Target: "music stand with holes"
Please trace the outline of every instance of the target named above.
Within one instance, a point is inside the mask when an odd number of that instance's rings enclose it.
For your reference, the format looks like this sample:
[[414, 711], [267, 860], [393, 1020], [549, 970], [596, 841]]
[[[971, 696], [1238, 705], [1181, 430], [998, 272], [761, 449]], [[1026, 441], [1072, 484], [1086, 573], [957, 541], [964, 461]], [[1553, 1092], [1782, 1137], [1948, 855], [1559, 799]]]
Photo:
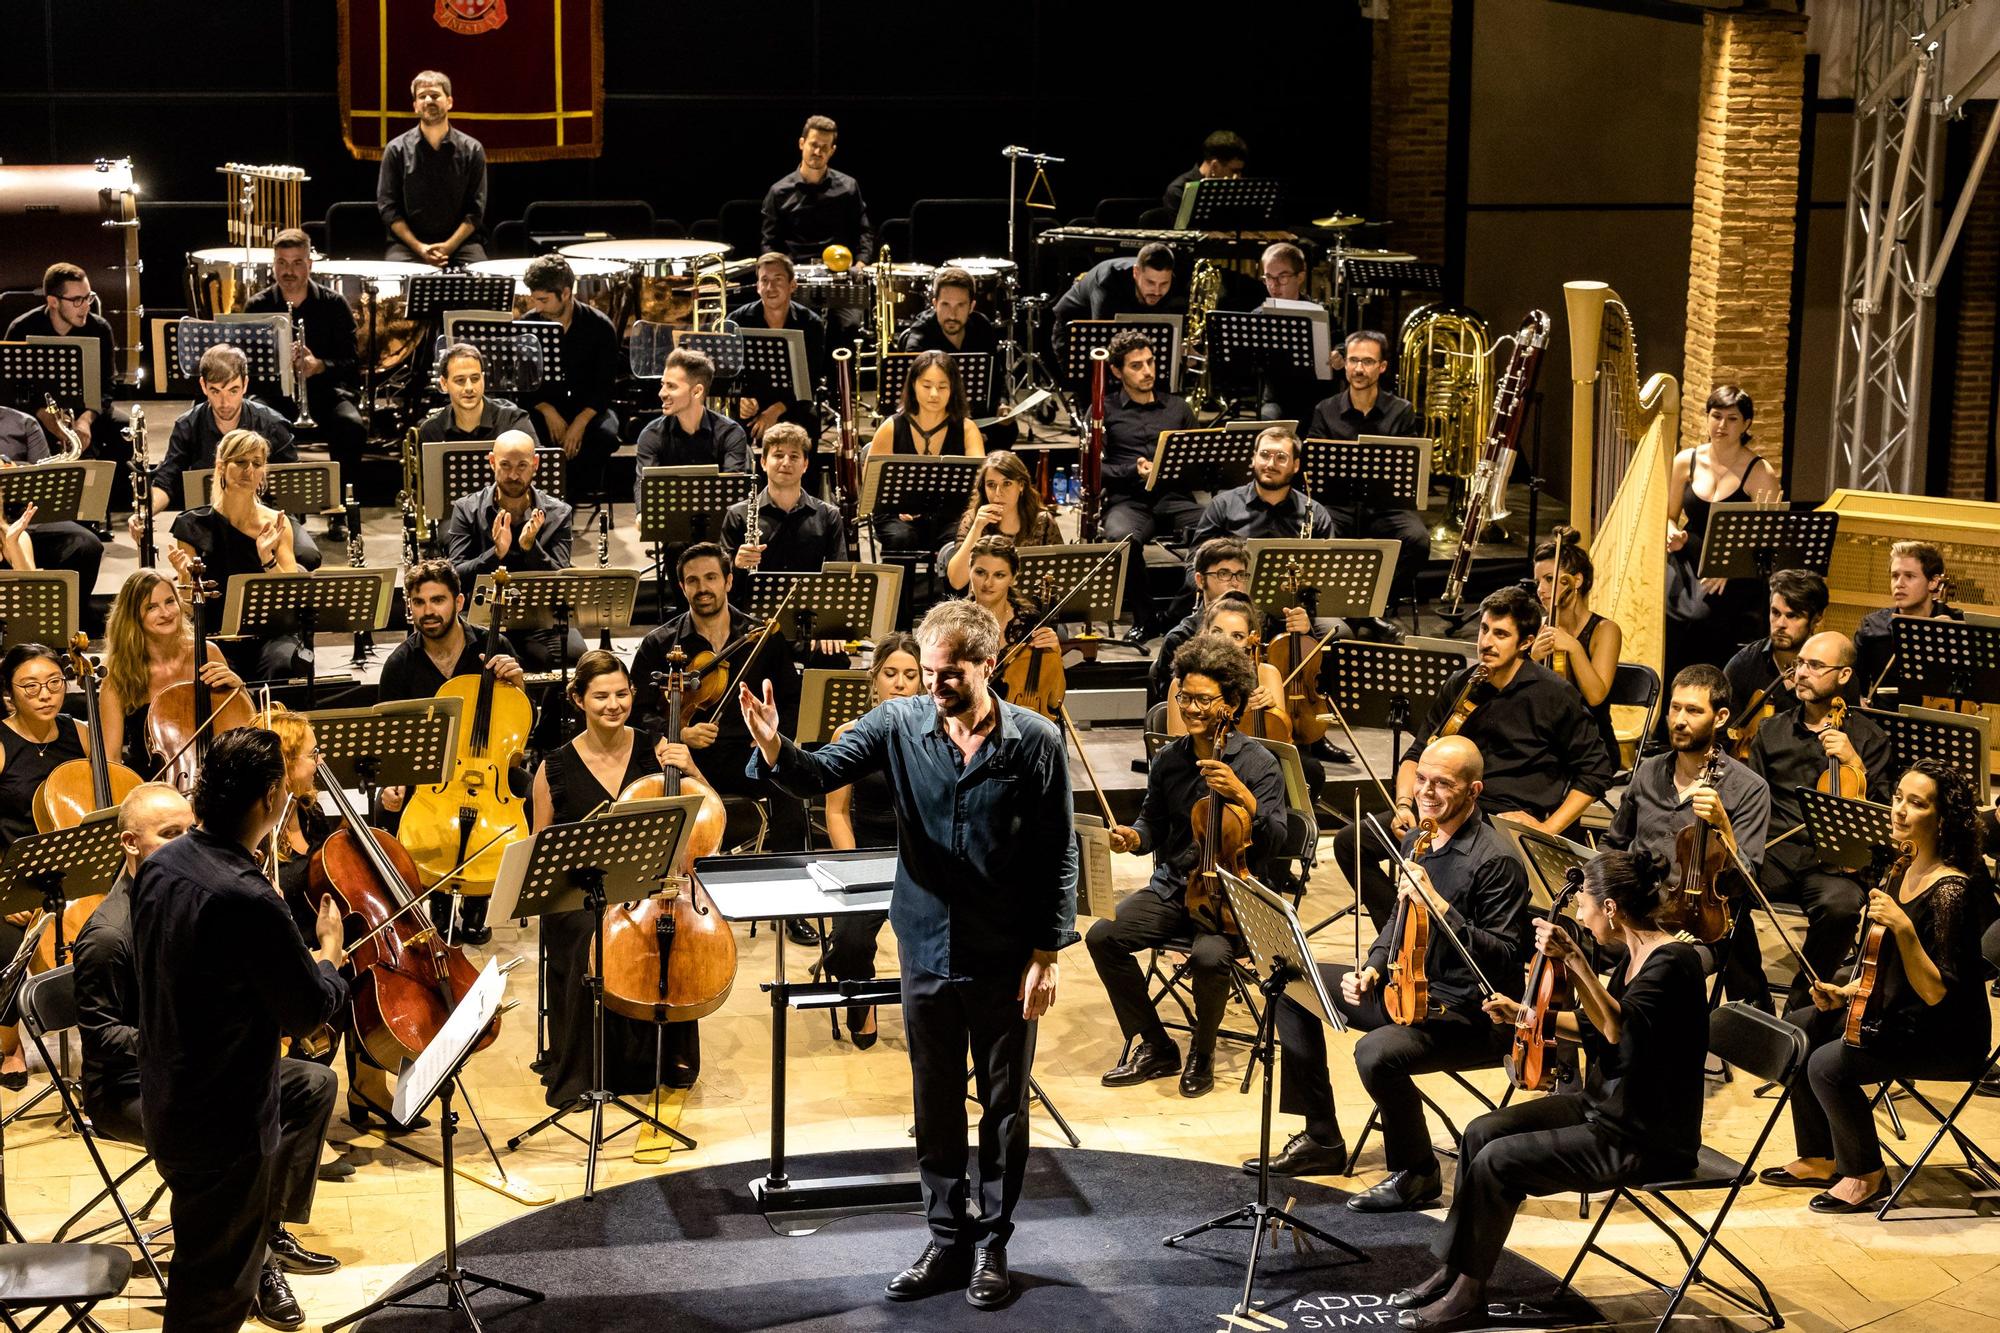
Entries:
[[[1047, 575], [1057, 588], [1068, 590], [1058, 607], [1041, 606], [1041, 613], [1056, 621], [1081, 620], [1086, 642], [1096, 636], [1095, 624], [1115, 622], [1121, 604], [1131, 550], [1129, 543], [1116, 542], [1018, 548], [1019, 571], [1016, 586], [1040, 600], [1039, 585]], [[1116, 559], [1105, 558], [1116, 550]]]
[[[94, 469], [107, 473], [103, 486], [108, 504], [108, 472], [116, 465], [101, 460], [90, 462], [77, 460], [69, 462], [47, 462], [33, 465], [0, 468], [0, 507], [11, 521], [28, 505], [33, 504], [37, 510], [33, 527], [48, 523], [71, 522], [91, 518], [91, 509], [85, 497]], [[95, 511], [97, 521], [103, 521], [104, 513], [102, 506]]]
[[1526, 866], [1539, 881], [1544, 895], [1543, 904], [1552, 904], [1560, 892], [1569, 871], [1584, 867], [1596, 854], [1590, 849], [1560, 836], [1529, 828], [1515, 821], [1494, 820], [1494, 827], [1515, 840], [1520, 849]]
[[1157, 441], [1146, 490], [1160, 492], [1217, 491], [1239, 485], [1249, 474], [1258, 436], [1268, 429], [1278, 428], [1296, 432], [1297, 422], [1261, 421], [1220, 425], [1212, 427], [1162, 431]]
[[40, 643], [59, 650], [68, 644], [78, 623], [79, 575], [73, 570], [0, 571], [0, 650], [24, 643]]
[[451, 695], [423, 699], [385, 702], [366, 708], [319, 710], [305, 715], [313, 723], [323, 762], [342, 784], [362, 791], [365, 803], [372, 808], [375, 794], [383, 787], [432, 785], [445, 780], [455, 755], [455, 739], [464, 701]]
[[1173, 229], [1184, 231], [1223, 232], [1273, 229], [1276, 225], [1282, 192], [1279, 180], [1241, 177], [1231, 178], [1218, 177], [1198, 179], [1189, 183], [1183, 194]]
[[1797, 790], [1808, 834], [1820, 856], [1820, 865], [1852, 875], [1875, 860], [1887, 857], [1893, 845], [1893, 827], [1889, 807], [1862, 800], [1839, 797], [1817, 789], [1803, 787]]
[[535, 318], [492, 318], [455, 312], [446, 318], [447, 336], [479, 348], [485, 358], [487, 382], [491, 389], [518, 394], [563, 386], [566, 378], [562, 352], [563, 326], [555, 321]]
[[315, 637], [319, 632], [346, 633], [374, 632], [386, 628], [398, 573], [395, 569], [348, 569], [242, 574], [230, 580], [225, 599], [223, 636], [265, 639], [297, 628], [305, 669], [306, 711], [313, 709], [316, 699]]
[[37, 338], [24, 341], [0, 341], [0, 383], [18, 408], [31, 413], [42, 408], [41, 395], [47, 394], [55, 398], [59, 405], [74, 410], [94, 410], [100, 401], [87, 393], [86, 340], [91, 353], [100, 349], [94, 340], [64, 337], [53, 339]]
[[809, 402], [814, 398], [803, 330], [741, 328], [738, 333], [743, 345], [742, 394], [764, 402]]
[[420, 273], [410, 278], [405, 289], [405, 317], [413, 321], [440, 319], [452, 312], [469, 311], [513, 312], [514, 280], [510, 275], [455, 272]]
[[[496, 441], [475, 441], [423, 442], [421, 460], [424, 508], [431, 521], [442, 524], [457, 501], [494, 483], [488, 458]], [[560, 447], [536, 446], [537, 467], [532, 487], [557, 498], [566, 499], [566, 457]]]
[[1968, 701], [1977, 705], [2000, 702], [2000, 626], [1972, 621], [1958, 621], [1943, 617], [1898, 616], [1891, 618], [1896, 678], [1916, 695], [1950, 697], [1960, 712]]
[[878, 508], [892, 516], [899, 513], [926, 514], [954, 513], [962, 508], [984, 459], [978, 457], [936, 456], [868, 452], [864, 458], [861, 490], [856, 517], [873, 528], [873, 516]]
[[183, 318], [176, 321], [175, 354], [180, 375], [189, 381], [198, 381], [200, 356], [211, 346], [227, 343], [242, 352], [248, 361], [250, 384], [275, 386], [284, 397], [292, 397], [291, 321], [284, 315], [230, 321]]
[[796, 741], [802, 746], [819, 745], [830, 742], [838, 728], [864, 715], [875, 706], [872, 683], [868, 671], [807, 668], [803, 675]]
[[1254, 1233], [1241, 1296], [1234, 1309], [1238, 1316], [1248, 1314], [1267, 1228], [1274, 1236], [1280, 1225], [1310, 1236], [1346, 1254], [1348, 1262], [1366, 1262], [1367, 1253], [1270, 1202], [1270, 1166], [1279, 1004], [1289, 997], [1337, 1033], [1347, 1030], [1340, 1011], [1326, 991], [1303, 927], [1285, 899], [1255, 882], [1221, 870], [1220, 876], [1228, 902], [1234, 908], [1264, 1002], [1251, 1060], [1262, 1067], [1261, 1132], [1256, 1200], [1165, 1238], [1163, 1245], [1171, 1246], [1211, 1230], [1241, 1230], [1246, 1223]]
[[667, 551], [700, 541], [719, 541], [722, 520], [730, 507], [755, 495], [760, 478], [750, 473], [723, 473], [714, 465], [648, 467], [641, 470], [638, 487], [636, 523], [640, 539], [652, 547], [652, 571], [656, 582], [658, 614], [663, 618], [668, 604]]
[[[580, 632], [599, 631], [602, 647], [609, 649], [613, 628], [630, 628], [641, 572], [634, 569], [602, 568], [575, 568], [563, 570], [510, 572], [499, 620], [505, 630], [551, 631], [557, 642], [559, 697], [568, 709], [568, 638], [572, 627]], [[491, 597], [495, 584], [491, 574], [480, 574], [472, 591], [476, 604], [482, 604]]]
[[[965, 400], [977, 413], [983, 413], [990, 404], [993, 385], [991, 354], [986, 352], [947, 352], [959, 374]], [[919, 352], [888, 352], [882, 359], [879, 372], [877, 406], [879, 413], [886, 415], [902, 402], [910, 365]]]
[[1357, 531], [1365, 531], [1371, 511], [1408, 507], [1423, 511], [1429, 504], [1432, 440], [1364, 435], [1354, 440], [1303, 439], [1301, 486], [1337, 515], [1345, 510], [1354, 514]]
[[1331, 540], [1257, 539], [1248, 542], [1248, 594], [1252, 603], [1281, 620], [1287, 607], [1295, 603], [1293, 568], [1298, 570], [1297, 582], [1314, 596], [1308, 611], [1316, 618], [1380, 617], [1387, 603], [1400, 545], [1391, 539], [1339, 539]]
[[901, 570], [899, 566], [853, 562], [829, 562], [817, 571], [752, 571], [748, 607], [752, 618], [762, 621], [778, 615], [779, 632], [802, 649], [816, 639], [875, 640], [893, 631], [901, 594]]
[[[715, 384], [733, 384], [743, 375], [746, 363], [746, 349], [743, 335], [734, 331], [712, 332], [672, 329], [672, 346], [700, 352], [708, 356], [713, 364]], [[635, 364], [633, 373], [649, 378], [659, 378], [663, 373], [665, 356], [663, 352], [658, 358], [658, 364], [649, 372], [641, 372]], [[711, 397], [722, 398], [721, 394], [711, 392]]]
[[1777, 569], [1804, 569], [1826, 576], [1839, 519], [1837, 511], [1797, 510], [1749, 502], [1726, 502], [1713, 505], [1706, 525], [1697, 578], [1752, 578], [1766, 582]]
[[[490, 908], [496, 920], [586, 910], [595, 917], [594, 966], [585, 980], [593, 1008], [592, 1089], [507, 1142], [510, 1153], [546, 1128], [557, 1127], [587, 1145], [583, 1199], [594, 1198], [598, 1154], [606, 1140], [602, 1117], [608, 1104], [628, 1113], [633, 1121], [610, 1135], [613, 1139], [643, 1122], [692, 1150], [696, 1141], [605, 1088], [604, 1031], [605, 922], [609, 904], [635, 902], [659, 892], [679, 854], [700, 807], [701, 797], [690, 795], [616, 804], [606, 813], [578, 823], [553, 825], [505, 849]], [[591, 1123], [587, 1138], [562, 1123], [569, 1114], [588, 1109]], [[662, 972], [671, 966], [671, 949], [661, 948]]]
[[1204, 323], [1205, 352], [1209, 369], [1218, 374], [1239, 371], [1317, 379], [1326, 361], [1325, 349], [1315, 348], [1315, 333], [1327, 326], [1323, 321], [1316, 323], [1309, 314], [1267, 310], [1238, 311], [1217, 309], [1211, 312]]
[[1065, 327], [1062, 371], [1067, 385], [1074, 391], [1088, 385], [1092, 378], [1090, 352], [1107, 346], [1117, 332], [1136, 327], [1154, 350], [1157, 365], [1165, 372], [1168, 392], [1179, 392], [1178, 355], [1182, 324], [1178, 316], [1121, 317], [1108, 320], [1088, 319], [1068, 321]]
[[1862, 709], [1860, 713], [1881, 728], [1889, 738], [1895, 771], [1902, 771], [1919, 758], [1931, 758], [1956, 769], [1976, 784], [1977, 804], [1984, 807], [1991, 800], [1988, 758], [1991, 747], [1991, 718], [1982, 712], [1958, 713], [1903, 704], [1897, 712]]
[[[343, 495], [339, 463], [334, 460], [268, 464], [265, 498], [273, 507], [293, 515], [326, 514], [341, 510]], [[183, 509], [210, 504], [209, 487], [215, 468], [186, 469], [182, 474]]]
[[1377, 726], [1391, 730], [1393, 762], [1401, 763], [1404, 734], [1414, 732], [1449, 678], [1469, 665], [1463, 645], [1421, 638], [1395, 644], [1356, 640], [1335, 640], [1327, 646], [1328, 667], [1322, 689], [1351, 726]]

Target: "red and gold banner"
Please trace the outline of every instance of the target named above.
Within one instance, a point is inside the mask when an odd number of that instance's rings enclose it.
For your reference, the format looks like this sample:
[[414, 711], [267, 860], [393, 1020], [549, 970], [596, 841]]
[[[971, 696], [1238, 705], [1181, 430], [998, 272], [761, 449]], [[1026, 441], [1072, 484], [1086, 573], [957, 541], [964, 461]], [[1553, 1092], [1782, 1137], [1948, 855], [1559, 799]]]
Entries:
[[408, 88], [412, 77], [421, 70], [436, 69], [452, 80], [452, 124], [483, 143], [489, 163], [599, 156], [602, 150], [603, 70], [600, 0], [339, 0], [341, 61], [340, 90], [344, 142], [356, 158], [379, 159], [384, 145], [416, 123]]

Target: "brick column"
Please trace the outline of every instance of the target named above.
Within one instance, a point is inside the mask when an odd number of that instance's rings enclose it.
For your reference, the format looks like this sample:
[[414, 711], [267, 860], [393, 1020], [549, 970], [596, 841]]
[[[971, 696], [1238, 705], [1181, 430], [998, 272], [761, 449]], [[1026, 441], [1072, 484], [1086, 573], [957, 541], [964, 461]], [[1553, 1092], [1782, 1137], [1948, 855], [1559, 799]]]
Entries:
[[1704, 403], [1713, 384], [1732, 381], [1750, 393], [1757, 407], [1753, 445], [1775, 469], [1781, 465], [1805, 66], [1805, 17], [1796, 15], [1711, 13], [1705, 16], [1683, 387], [1682, 441], [1691, 446], [1706, 437]]
[[[1947, 494], [1953, 498], [1983, 500], [2000, 445], [2000, 423], [1995, 413], [1996, 331], [2000, 331], [2000, 161], [1989, 163], [1951, 260], [1958, 289], [1953, 317], [1952, 358], [1933, 372], [1949, 382]], [[1996, 111], [1994, 102], [1980, 101], [1967, 105], [1968, 143], [1978, 145]], [[1951, 180], [1946, 202], [1955, 206], [1958, 180]]]
[[1454, 0], [1393, 0], [1386, 17], [1372, 23], [1372, 88], [1373, 100], [1371, 216], [1390, 219], [1395, 223], [1386, 240], [1360, 242], [1407, 251], [1426, 262], [1447, 263], [1445, 223], [1451, 44]]

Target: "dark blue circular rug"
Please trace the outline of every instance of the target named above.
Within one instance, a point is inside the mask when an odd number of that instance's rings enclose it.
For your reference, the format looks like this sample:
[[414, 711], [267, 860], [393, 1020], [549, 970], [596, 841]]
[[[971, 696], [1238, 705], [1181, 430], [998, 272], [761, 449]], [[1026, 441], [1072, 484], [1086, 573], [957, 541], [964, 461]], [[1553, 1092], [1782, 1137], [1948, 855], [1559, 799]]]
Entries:
[[[466, 1268], [545, 1292], [546, 1300], [530, 1304], [496, 1290], [474, 1297], [474, 1309], [491, 1333], [657, 1333], [661, 1330], [873, 1329], [1222, 1330], [1245, 1327], [1225, 1319], [1239, 1295], [1251, 1240], [1248, 1230], [1214, 1231], [1167, 1249], [1161, 1239], [1255, 1198], [1256, 1180], [1224, 1166], [1157, 1155], [1035, 1148], [1009, 1249], [1016, 1294], [999, 1312], [976, 1311], [957, 1292], [905, 1304], [885, 1300], [882, 1285], [919, 1254], [928, 1237], [920, 1216], [882, 1213], [845, 1217], [807, 1235], [778, 1234], [758, 1211], [746, 1186], [764, 1164], [737, 1163], [672, 1173], [552, 1205], [463, 1241], [459, 1253]], [[1301, 1252], [1289, 1231], [1265, 1245], [1256, 1301], [1291, 1330], [1395, 1328], [1389, 1295], [1426, 1277], [1436, 1267], [1428, 1249], [1441, 1223], [1423, 1214], [1359, 1215], [1340, 1207], [1345, 1193], [1310, 1181], [1273, 1181], [1272, 1200], [1366, 1252], [1365, 1262], [1317, 1244]], [[905, 1148], [800, 1157], [788, 1164], [798, 1179], [913, 1170], [913, 1153]], [[1493, 1298], [1544, 1296], [1555, 1285], [1553, 1275], [1509, 1253], [1494, 1275]], [[366, 1333], [463, 1328], [456, 1314], [388, 1309], [363, 1323]], [[1564, 1306], [1563, 1324], [1595, 1320], [1591, 1306]], [[411, 1279], [434, 1272], [434, 1259], [412, 1270]]]

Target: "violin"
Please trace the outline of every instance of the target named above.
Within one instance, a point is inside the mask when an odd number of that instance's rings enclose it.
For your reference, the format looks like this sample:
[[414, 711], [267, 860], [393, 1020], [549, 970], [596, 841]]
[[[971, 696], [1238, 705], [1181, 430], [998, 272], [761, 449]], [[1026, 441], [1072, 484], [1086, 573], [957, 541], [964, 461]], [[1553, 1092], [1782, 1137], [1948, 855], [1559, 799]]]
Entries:
[[[1241, 725], [1245, 734], [1262, 739], [1291, 743], [1294, 735], [1290, 718], [1287, 713], [1268, 708], [1247, 711]], [[1255, 675], [1261, 676], [1265, 660], [1260, 636], [1253, 633], [1246, 645]]]
[[[714, 910], [708, 896], [690, 876], [694, 859], [715, 854], [724, 836], [726, 814], [720, 795], [704, 780], [667, 765], [660, 774], [636, 779], [618, 794], [618, 802], [697, 794], [702, 798], [681, 856], [665, 873], [661, 892], [634, 903], [609, 906], [604, 917], [604, 1003], [606, 1008], [631, 1019], [659, 1024], [699, 1020], [719, 1008], [731, 992], [737, 969], [737, 945], [730, 927]], [[677, 644], [666, 657], [667, 740], [680, 742], [680, 695], [687, 685], [687, 656]]]
[[744, 632], [719, 650], [702, 649], [677, 673], [682, 679], [678, 719], [683, 724], [701, 721], [700, 714], [719, 705], [734, 692], [729, 657], [754, 639], [756, 645], [735, 672], [736, 679], [743, 679], [756, 655], [781, 621], [784, 609], [803, 584], [795, 582], [771, 618], [762, 622], [750, 621]]
[[[394, 836], [366, 824], [324, 761], [317, 768], [319, 786], [332, 797], [342, 824], [311, 857], [307, 873], [313, 901], [331, 895], [341, 907], [347, 926], [352, 1016], [356, 1038], [371, 1062], [394, 1072], [426, 1050], [480, 974], [458, 946], [445, 943], [423, 907], [426, 891], [414, 860]], [[497, 1015], [473, 1048], [483, 1050], [498, 1037], [500, 1021]]]
[[[1522, 1091], [1543, 1092], [1552, 1091], [1567, 1072], [1554, 1056], [1557, 1048], [1555, 1025], [1556, 1012], [1573, 1004], [1572, 988], [1567, 971], [1538, 947], [1532, 961], [1505, 1068], [1511, 1083]], [[1558, 922], [1566, 905], [1582, 887], [1583, 873], [1579, 866], [1566, 871], [1564, 883], [1549, 912], [1550, 922]]]
[[[1824, 767], [1815, 782], [1816, 790], [1849, 799], [1865, 799], [1867, 785], [1865, 773], [1859, 773], [1829, 754]], [[1844, 731], [1847, 706], [1844, 699], [1836, 697], [1829, 703], [1826, 730]]]
[[[1421, 893], [1399, 893], [1390, 927], [1393, 944], [1381, 998], [1386, 1013], [1395, 1024], [1408, 1027], [1428, 1017], [1430, 1006], [1426, 969], [1431, 935], [1431, 908]], [[1428, 855], [1439, 828], [1435, 820], [1427, 817], [1420, 822], [1415, 839], [1405, 859], [1413, 863]]]
[[[1888, 926], [1871, 920], [1864, 907], [1852, 980], [1858, 988], [1848, 1002], [1843, 1027], [1843, 1043], [1849, 1047], [1862, 1048], [1879, 1023], [1880, 1014], [1874, 1011], [1878, 998], [1884, 950], [1889, 936]], [[1914, 857], [1914, 846], [1903, 842], [1880, 884], [1881, 892], [1897, 895]]]
[[[1248, 878], [1247, 856], [1251, 840], [1251, 815], [1247, 810], [1210, 790], [1196, 801], [1190, 816], [1197, 854], [1196, 864], [1189, 872], [1185, 896], [1185, 908], [1198, 929], [1234, 939], [1241, 937], [1241, 928], [1219, 876], [1222, 871]], [[1226, 717], [1218, 716], [1211, 731], [1212, 754], [1219, 758], [1231, 727]]]
[[162, 762], [156, 779], [170, 784], [184, 795], [191, 793], [200, 767], [215, 736], [234, 729], [255, 725], [255, 714], [248, 695], [241, 689], [224, 690], [218, 699], [200, 673], [207, 662], [208, 646], [205, 606], [218, 593], [216, 582], [205, 578], [205, 561], [193, 556], [186, 563], [186, 582], [176, 586], [190, 608], [193, 626], [193, 675], [190, 681], [176, 682], [159, 692], [147, 711], [147, 749]]
[[[1057, 718], [1066, 698], [1066, 677], [1060, 651], [1026, 646], [1040, 627], [1039, 623], [1004, 654], [993, 675], [996, 691], [1008, 702], [1037, 712], [1053, 721]], [[1039, 582], [1039, 594], [1043, 605], [1054, 605], [1054, 576], [1044, 573]]]
[[1739, 761], [1747, 761], [1755, 738], [1762, 724], [1774, 716], [1777, 710], [1774, 697], [1780, 688], [1790, 689], [1795, 678], [1797, 667], [1796, 661], [1781, 670], [1778, 675], [1752, 695], [1745, 708], [1741, 722], [1733, 722], [1726, 727], [1730, 755]]
[[[1662, 930], [1684, 931], [1703, 944], [1713, 944], [1726, 934], [1730, 925], [1730, 895], [1720, 887], [1720, 877], [1730, 868], [1733, 858], [1724, 841], [1707, 821], [1697, 818], [1677, 832], [1675, 846], [1675, 884], [1666, 897], [1656, 918]], [[1720, 750], [1711, 750], [1701, 781], [1712, 787], [1719, 787], [1724, 761]]]
[[1436, 733], [1438, 737], [1457, 735], [1479, 706], [1491, 699], [1496, 692], [1489, 682], [1487, 668], [1482, 664], [1475, 664], [1445, 720]]
[[411, 793], [399, 827], [401, 841], [417, 867], [439, 887], [455, 881], [467, 895], [490, 896], [505, 847], [528, 837], [525, 807], [510, 786], [508, 775], [525, 747], [532, 722], [532, 707], [522, 688], [498, 683], [491, 664], [502, 651], [499, 624], [508, 595], [508, 570], [495, 569], [485, 649], [486, 663], [478, 673], [455, 676], [440, 687], [436, 697], [461, 699], [464, 704], [453, 763], [444, 782], [418, 787]]
[[[1318, 686], [1324, 658], [1322, 646], [1309, 643], [1310, 634], [1289, 631], [1274, 638], [1269, 649], [1268, 660], [1284, 679], [1284, 712], [1290, 723], [1291, 740], [1305, 747], [1321, 741], [1328, 729], [1331, 706]], [[1303, 584], [1301, 562], [1294, 556], [1287, 563], [1287, 575], [1294, 603], [1304, 608], [1310, 620], [1316, 611], [1317, 589]]]

